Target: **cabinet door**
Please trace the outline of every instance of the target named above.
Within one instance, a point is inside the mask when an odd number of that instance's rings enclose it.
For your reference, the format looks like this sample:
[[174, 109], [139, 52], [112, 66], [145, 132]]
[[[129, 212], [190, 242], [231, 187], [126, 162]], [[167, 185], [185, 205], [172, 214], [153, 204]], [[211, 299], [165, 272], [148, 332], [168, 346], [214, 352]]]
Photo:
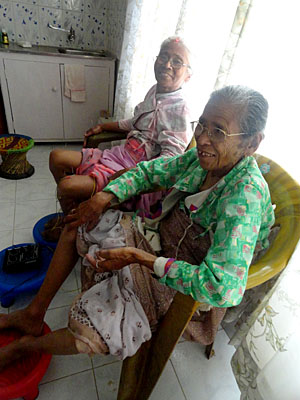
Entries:
[[[85, 78], [86, 98], [86, 102], [73, 102], [67, 97], [63, 96], [63, 107], [64, 125], [65, 139], [78, 139], [83, 140], [83, 136], [86, 131], [97, 123], [100, 110], [109, 110], [110, 76], [110, 71], [109, 67], [85, 66]], [[61, 71], [62, 75], [63, 89], [64, 87], [64, 67], [62, 66]]]
[[42, 62], [5, 59], [4, 63], [12, 112], [14, 129], [15, 133], [24, 134], [36, 139], [46, 140], [49, 139], [63, 139], [63, 130], [62, 107], [60, 84], [60, 77], [59, 64], [46, 63]]

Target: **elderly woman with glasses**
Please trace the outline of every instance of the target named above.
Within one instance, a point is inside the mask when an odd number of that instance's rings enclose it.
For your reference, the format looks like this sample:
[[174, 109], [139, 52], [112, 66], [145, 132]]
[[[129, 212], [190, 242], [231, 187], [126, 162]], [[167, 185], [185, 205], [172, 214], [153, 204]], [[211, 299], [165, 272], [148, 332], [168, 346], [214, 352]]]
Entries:
[[[140, 163], [133, 169], [111, 182], [91, 199], [83, 203], [67, 217], [68, 224], [61, 237], [44, 283], [36, 297], [25, 310], [2, 316], [0, 320], [0, 328], [16, 327], [31, 335], [40, 333], [45, 312], [56, 292], [75, 264], [78, 251], [83, 261], [83, 283], [81, 295], [75, 299], [70, 311], [68, 328], [54, 332], [45, 337], [24, 336], [22, 340], [6, 347], [0, 356], [0, 365], [4, 366], [8, 361], [31, 350], [38, 350], [57, 354], [90, 353], [114, 354], [122, 359], [135, 353], [143, 342], [148, 340], [171, 303], [177, 290], [201, 302], [201, 307], [193, 317], [185, 333], [188, 338], [207, 345], [213, 342], [218, 326], [227, 308], [239, 304], [245, 291], [248, 271], [255, 249], [265, 249], [268, 245], [268, 236], [274, 221], [274, 214], [268, 187], [253, 156], [262, 138], [267, 118], [268, 104], [261, 94], [249, 88], [238, 86], [228, 86], [214, 92], [209, 99], [195, 131], [196, 147], [183, 154], [166, 159], [162, 158]], [[138, 194], [159, 188], [167, 189], [168, 193], [156, 215], [142, 223], [139, 218], [132, 217], [116, 209], [107, 209], [110, 205], [121, 203]]]
[[[191, 121], [187, 104], [182, 88], [183, 84], [189, 80], [191, 75], [190, 60], [190, 52], [180, 37], [170, 37], [162, 43], [159, 54], [154, 65], [155, 76], [157, 83], [149, 90], [143, 102], [137, 105], [134, 111], [134, 116], [130, 119], [96, 125], [85, 133], [85, 141], [91, 135], [98, 134], [104, 131], [116, 131], [126, 133], [126, 143], [106, 150], [83, 148], [81, 152], [58, 149], [53, 150], [50, 155], [50, 169], [58, 186], [58, 196], [63, 211], [66, 215], [72, 208], [80, 202], [87, 199], [104, 188], [109, 181], [109, 177], [118, 171], [134, 167], [138, 162], [148, 160], [162, 156], [168, 157], [183, 153], [192, 139]], [[146, 197], [145, 202], [142, 206], [148, 209], [149, 197]], [[76, 174], [70, 176], [75, 170]]]

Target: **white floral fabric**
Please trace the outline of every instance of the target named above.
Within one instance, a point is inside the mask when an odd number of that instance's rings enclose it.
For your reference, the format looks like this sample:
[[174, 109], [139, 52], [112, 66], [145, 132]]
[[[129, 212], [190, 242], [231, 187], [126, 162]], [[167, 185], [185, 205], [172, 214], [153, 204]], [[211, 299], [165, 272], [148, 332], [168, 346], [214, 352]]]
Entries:
[[[93, 327], [100, 335], [108, 349], [110, 354], [114, 355], [121, 359], [134, 355], [144, 341], [151, 339], [151, 331], [148, 319], [142, 306], [134, 291], [134, 283], [128, 266], [120, 270], [109, 273], [97, 273], [95, 279], [98, 282], [82, 294], [81, 298], [72, 306], [71, 315], [75, 315], [75, 308], [84, 311], [86, 323]], [[91, 231], [87, 232], [84, 226], [80, 226], [78, 232], [77, 247], [79, 254], [83, 257], [82, 262], [86, 267], [91, 267], [89, 263], [84, 256], [88, 254], [95, 257], [96, 252], [101, 249], [122, 247], [126, 246], [126, 240], [124, 231], [120, 223], [124, 212], [117, 210], [107, 210], [100, 218], [98, 223]]]

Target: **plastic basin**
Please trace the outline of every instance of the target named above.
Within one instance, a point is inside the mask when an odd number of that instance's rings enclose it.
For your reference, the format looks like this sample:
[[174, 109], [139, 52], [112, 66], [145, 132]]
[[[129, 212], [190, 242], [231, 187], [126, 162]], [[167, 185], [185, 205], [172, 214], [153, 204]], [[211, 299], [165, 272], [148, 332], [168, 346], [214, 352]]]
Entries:
[[[18, 360], [10, 365], [0, 373], [0, 400], [9, 400], [22, 397], [26, 400], [33, 400], [37, 398], [39, 392], [38, 385], [46, 372], [52, 357], [50, 354], [36, 353], [31, 354]], [[21, 336], [21, 334], [15, 330], [4, 330], [0, 332], [0, 347], [4, 347]], [[43, 335], [49, 333], [51, 331], [47, 324], [44, 324]]]

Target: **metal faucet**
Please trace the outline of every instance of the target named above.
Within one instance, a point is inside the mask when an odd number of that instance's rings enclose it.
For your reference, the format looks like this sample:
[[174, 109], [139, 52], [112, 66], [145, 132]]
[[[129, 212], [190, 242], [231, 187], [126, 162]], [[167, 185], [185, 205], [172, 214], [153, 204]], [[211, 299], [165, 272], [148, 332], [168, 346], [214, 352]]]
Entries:
[[52, 25], [49, 22], [47, 26], [52, 29], [57, 30], [68, 33], [68, 39], [71, 43], [72, 42], [75, 40], [75, 31], [72, 27], [71, 25], [70, 30], [67, 30], [62, 28], [56, 27]]

